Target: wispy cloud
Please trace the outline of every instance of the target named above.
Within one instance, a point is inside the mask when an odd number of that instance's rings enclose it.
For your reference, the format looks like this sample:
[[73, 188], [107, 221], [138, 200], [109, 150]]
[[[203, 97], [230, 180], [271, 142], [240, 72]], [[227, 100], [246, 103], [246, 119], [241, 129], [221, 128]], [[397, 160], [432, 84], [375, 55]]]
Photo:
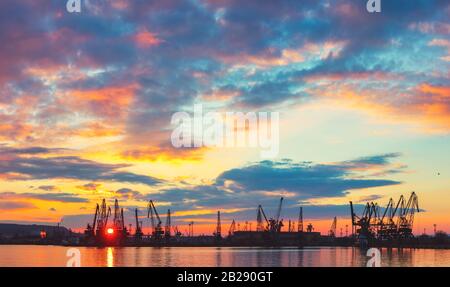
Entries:
[[360, 158], [359, 159], [327, 164], [298, 162], [294, 162], [290, 160], [276, 161], [263, 161], [238, 168], [234, 168], [223, 172], [216, 178], [214, 183], [210, 185], [198, 185], [176, 188], [163, 189], [158, 193], [154, 193], [147, 196], [160, 201], [169, 202], [174, 206], [181, 207], [186, 209], [211, 207], [246, 208], [252, 207], [257, 203], [265, 204], [270, 207], [276, 206], [274, 198], [284, 196], [295, 204], [305, 200], [337, 197], [335, 198], [345, 197], [349, 191], [396, 185], [402, 184], [397, 180], [372, 178], [368, 176], [360, 179], [358, 165], [367, 169], [367, 164], [371, 164], [371, 172], [378, 171], [390, 166], [392, 160], [400, 155], [396, 153], [386, 154]]
[[5, 200], [14, 199], [21, 199], [25, 200], [30, 199], [35, 199], [39, 200], [56, 202], [73, 203], [85, 203], [90, 201], [85, 198], [79, 197], [78, 195], [69, 193], [26, 193], [6, 192], [2, 192], [0, 195], [0, 199], [7, 199]]
[[2, 165], [0, 167], [0, 174], [2, 178], [6, 178], [10, 180], [52, 179], [62, 178], [69, 179], [114, 181], [121, 182], [138, 183], [153, 186], [162, 182], [162, 180], [149, 176], [137, 174], [119, 170], [130, 166], [127, 164], [105, 164], [89, 160], [86, 160], [76, 156], [37, 157], [37, 156], [28, 157], [18, 156], [13, 153], [4, 158]]

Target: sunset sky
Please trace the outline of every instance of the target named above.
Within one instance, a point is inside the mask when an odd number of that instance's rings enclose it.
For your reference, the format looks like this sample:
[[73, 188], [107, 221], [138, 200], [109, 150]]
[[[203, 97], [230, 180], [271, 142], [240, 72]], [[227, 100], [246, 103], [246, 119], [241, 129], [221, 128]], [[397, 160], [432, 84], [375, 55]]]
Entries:
[[[261, 204], [269, 215], [274, 215], [280, 196], [285, 197], [282, 218], [297, 220], [299, 205], [304, 207], [305, 223], [312, 222], [318, 231], [326, 233], [334, 216], [338, 216], [338, 231], [350, 222], [349, 200], [359, 208], [368, 201], [375, 201], [384, 207], [390, 199], [416, 191], [422, 211], [416, 216], [415, 232], [432, 234], [433, 224], [450, 233], [450, 1], [417, 0], [382, 0], [382, 13], [367, 13], [365, 0], [294, 1], [212, 0], [162, 1], [82, 0], [82, 13], [67, 13], [65, 0], [4, 0], [0, 5], [0, 222], [56, 224], [61, 219], [65, 226], [81, 230], [92, 219], [96, 203], [105, 198], [112, 202], [116, 197], [127, 211], [127, 223], [133, 223], [130, 211], [139, 206], [142, 217], [149, 199], [153, 199], [162, 216], [170, 207], [176, 224], [184, 231], [188, 222], [195, 221], [196, 233], [213, 233], [217, 209], [222, 212], [223, 233], [227, 232], [231, 220], [236, 219], [242, 228], [246, 220], [255, 225], [257, 205]], [[280, 144], [278, 157], [271, 159], [260, 158], [260, 148], [174, 148], [171, 143], [171, 116], [178, 111], [192, 112], [194, 104], [203, 104], [209, 111], [232, 112], [268, 111], [280, 113]]]

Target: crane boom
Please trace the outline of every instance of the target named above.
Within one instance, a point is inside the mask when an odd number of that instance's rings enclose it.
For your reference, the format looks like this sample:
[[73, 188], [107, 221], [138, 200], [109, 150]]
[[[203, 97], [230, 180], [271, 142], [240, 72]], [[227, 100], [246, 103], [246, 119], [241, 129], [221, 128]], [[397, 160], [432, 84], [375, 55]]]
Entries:
[[158, 224], [161, 224], [162, 223], [159, 215], [156, 209], [153, 201], [151, 199], [149, 202], [149, 212], [152, 211], [156, 217], [158, 221]]
[[262, 214], [264, 219], [266, 222], [267, 223], [269, 223], [268, 219], [264, 211], [264, 210], [260, 204], [259, 208], [260, 206], [261, 214]]
[[[148, 210], [147, 217], [149, 217], [151, 218], [153, 238], [158, 239], [160, 239], [164, 232], [161, 227], [162, 223], [153, 201], [151, 199], [148, 204]], [[156, 225], [155, 223], [155, 216], [157, 220]]]
[[334, 217], [332, 224], [329, 231], [329, 236], [331, 237], [335, 237], [336, 235], [337, 219], [337, 217]]
[[276, 221], [278, 224], [281, 215], [282, 203], [284, 198], [282, 196], [280, 199], [279, 205], [277, 211], [276, 217]]
[[96, 209], [93, 222], [92, 229], [93, 230], [95, 231], [96, 226], [97, 218], [99, 211], [99, 205], [97, 202]]
[[234, 234], [236, 228], [236, 224], [234, 219], [233, 219], [228, 232], [228, 235], [231, 236]]

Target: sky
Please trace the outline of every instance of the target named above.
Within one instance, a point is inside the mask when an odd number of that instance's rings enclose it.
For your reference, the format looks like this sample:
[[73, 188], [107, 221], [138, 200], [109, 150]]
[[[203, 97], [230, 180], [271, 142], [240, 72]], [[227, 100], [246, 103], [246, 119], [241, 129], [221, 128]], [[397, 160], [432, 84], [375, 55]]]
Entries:
[[[338, 219], [338, 235], [350, 222], [349, 200], [354, 202], [358, 212], [368, 200], [385, 207], [390, 198], [408, 197], [413, 190], [418, 194], [421, 212], [416, 215], [414, 232], [431, 234], [435, 223], [438, 230], [450, 231], [450, 73], [450, 5], [448, 1], [418, 0], [382, 1], [381, 13], [368, 13], [365, 0], [244, 1], [230, 0], [145, 1], [105, 0], [82, 0], [81, 13], [69, 13], [63, 0], [0, 1], [0, 222], [61, 224], [80, 231], [93, 219], [95, 204], [105, 197], [110, 204], [117, 198], [124, 209], [128, 223], [133, 223], [132, 212], [137, 206], [145, 228], [149, 226], [146, 210], [148, 199], [154, 200], [161, 216], [171, 209], [174, 222], [183, 232], [189, 222], [195, 221], [195, 232], [209, 234], [214, 231], [217, 210], [221, 211], [223, 233], [234, 218], [243, 229], [246, 221], [255, 227], [257, 205], [261, 204], [269, 215], [274, 217], [280, 196], [284, 197], [282, 218], [297, 222], [299, 206], [303, 206], [305, 223], [313, 223], [316, 231], [327, 232], [335, 215]], [[213, 147], [175, 148], [171, 143], [172, 115], [181, 111], [192, 113], [194, 105], [202, 104], [208, 111], [233, 112], [279, 112], [279, 152], [275, 158], [262, 158], [258, 147]]]

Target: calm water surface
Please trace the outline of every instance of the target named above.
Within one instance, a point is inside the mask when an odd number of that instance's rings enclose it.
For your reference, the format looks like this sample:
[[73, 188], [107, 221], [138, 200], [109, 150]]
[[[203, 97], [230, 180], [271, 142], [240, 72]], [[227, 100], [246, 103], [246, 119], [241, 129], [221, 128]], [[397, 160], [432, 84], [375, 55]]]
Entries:
[[[368, 258], [363, 251], [357, 248], [331, 247], [309, 248], [300, 249], [292, 248], [280, 248], [276, 249], [264, 248], [218, 248], [214, 247], [192, 248], [162, 248], [140, 247], [106, 248], [80, 247], [81, 257], [81, 266], [150, 266], [159, 267], [174, 266], [183, 267], [206, 266], [239, 266], [244, 267], [257, 266], [283, 266], [287, 267], [318, 266], [365, 266]], [[53, 246], [34, 246], [4, 245], [0, 248], [0, 266], [65, 266], [68, 259], [66, 255], [67, 247]], [[450, 250], [416, 249], [382, 249], [382, 266], [450, 266]]]

